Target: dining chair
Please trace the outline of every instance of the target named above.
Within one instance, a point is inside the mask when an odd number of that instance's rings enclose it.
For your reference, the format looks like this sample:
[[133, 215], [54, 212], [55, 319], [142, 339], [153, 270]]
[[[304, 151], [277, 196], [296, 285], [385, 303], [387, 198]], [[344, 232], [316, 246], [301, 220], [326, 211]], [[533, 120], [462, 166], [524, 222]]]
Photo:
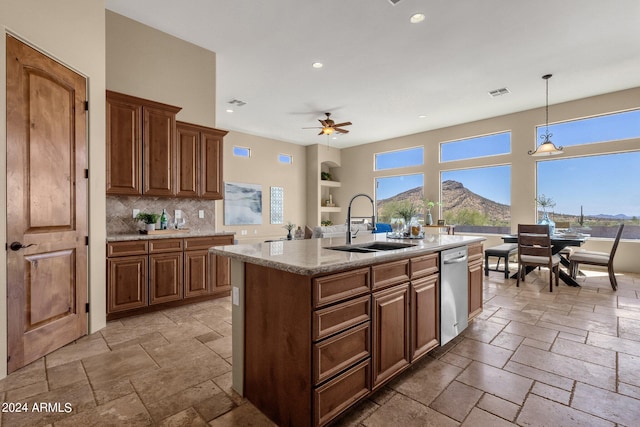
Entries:
[[572, 278], [576, 278], [579, 264], [586, 264], [607, 267], [611, 286], [613, 290], [617, 290], [617, 282], [613, 267], [613, 261], [622, 233], [625, 224], [620, 224], [612, 247], [610, 253], [591, 251], [586, 250], [574, 251], [569, 257], [570, 263], [569, 270]]
[[548, 225], [528, 224], [518, 224], [518, 262], [517, 287], [519, 287], [520, 277], [524, 283], [526, 271], [526, 266], [548, 267], [549, 271], [549, 284], [550, 292], [553, 292], [553, 272], [555, 276], [556, 287], [559, 283], [559, 270], [560, 259], [559, 255], [553, 255]]

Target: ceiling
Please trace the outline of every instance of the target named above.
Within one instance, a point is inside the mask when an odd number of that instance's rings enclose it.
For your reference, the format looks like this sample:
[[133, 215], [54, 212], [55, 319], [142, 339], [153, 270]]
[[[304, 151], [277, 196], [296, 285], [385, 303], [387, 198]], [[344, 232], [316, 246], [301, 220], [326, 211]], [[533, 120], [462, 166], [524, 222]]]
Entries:
[[[304, 145], [329, 142], [332, 146], [343, 148], [544, 106], [546, 85], [540, 76], [551, 72], [548, 103], [552, 104], [640, 86], [640, 0], [537, 0], [400, 0], [395, 6], [388, 0], [185, 0], [105, 0], [108, 9], [217, 53], [217, 127]], [[337, 123], [351, 120], [350, 133], [328, 141], [315, 130], [301, 128], [317, 126], [327, 111]], [[422, 23], [411, 24], [408, 18], [418, 11], [427, 17]], [[487, 92], [506, 87], [511, 93], [493, 98]], [[247, 103], [242, 106], [228, 104], [234, 98]], [[323, 69], [312, 68], [314, 62], [324, 63]]]

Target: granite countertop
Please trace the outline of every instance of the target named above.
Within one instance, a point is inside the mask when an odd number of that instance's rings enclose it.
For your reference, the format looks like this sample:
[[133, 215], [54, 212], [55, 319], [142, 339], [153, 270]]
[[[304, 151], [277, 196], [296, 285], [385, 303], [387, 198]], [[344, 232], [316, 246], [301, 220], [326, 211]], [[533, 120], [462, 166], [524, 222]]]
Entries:
[[369, 253], [360, 253], [348, 252], [326, 249], [326, 247], [339, 246], [346, 244], [344, 237], [282, 241], [252, 244], [229, 245], [213, 247], [208, 250], [212, 253], [246, 262], [308, 276], [342, 270], [349, 268], [371, 265], [375, 263], [395, 260], [430, 253], [485, 240], [484, 237], [452, 235], [429, 234], [423, 239], [389, 239], [383, 234], [359, 236], [352, 242], [353, 246], [375, 241], [401, 242], [416, 245], [409, 248]]
[[173, 238], [203, 237], [216, 236], [220, 236], [235, 235], [235, 232], [217, 232], [209, 230], [189, 230], [185, 231], [179, 230], [174, 230], [176, 233], [158, 234], [142, 234], [138, 233], [118, 234], [112, 234], [107, 236], [106, 241], [109, 242], [123, 241], [140, 240], [164, 239]]

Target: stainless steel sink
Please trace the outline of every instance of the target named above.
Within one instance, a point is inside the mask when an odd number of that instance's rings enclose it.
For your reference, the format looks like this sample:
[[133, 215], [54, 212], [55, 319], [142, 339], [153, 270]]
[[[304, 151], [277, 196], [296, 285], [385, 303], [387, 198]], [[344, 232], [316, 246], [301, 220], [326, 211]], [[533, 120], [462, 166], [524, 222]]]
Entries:
[[403, 249], [415, 246], [416, 245], [408, 243], [392, 242], [373, 242], [369, 243], [356, 245], [345, 245], [341, 246], [325, 247], [325, 249], [359, 253], [371, 253], [383, 251], [388, 251], [392, 250]]

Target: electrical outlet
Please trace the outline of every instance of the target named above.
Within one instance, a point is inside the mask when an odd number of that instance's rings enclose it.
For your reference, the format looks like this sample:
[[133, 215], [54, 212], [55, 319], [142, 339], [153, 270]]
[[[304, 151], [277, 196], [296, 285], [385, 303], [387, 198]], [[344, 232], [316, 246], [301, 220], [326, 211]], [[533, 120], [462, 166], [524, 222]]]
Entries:
[[202, 219], [204, 218], [204, 210], [199, 210], [198, 213], [199, 218]]
[[182, 211], [180, 210], [174, 210], [174, 219], [181, 219], [182, 217]]
[[241, 230], [241, 235], [247, 235], [247, 230]]
[[255, 236], [256, 235], [258, 234], [258, 230], [256, 229], [253, 230]]
[[132, 213], [133, 218], [136, 218], [139, 213], [140, 213], [140, 209], [134, 209], [133, 208]]

